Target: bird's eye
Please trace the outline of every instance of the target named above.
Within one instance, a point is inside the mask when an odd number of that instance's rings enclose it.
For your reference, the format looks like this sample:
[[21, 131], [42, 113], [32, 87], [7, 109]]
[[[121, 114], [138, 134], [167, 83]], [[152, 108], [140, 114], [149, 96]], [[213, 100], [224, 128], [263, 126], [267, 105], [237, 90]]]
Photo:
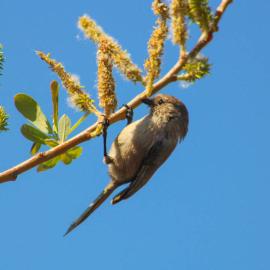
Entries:
[[163, 98], [162, 100], [161, 98], [158, 102], [159, 105], [163, 104], [164, 102]]

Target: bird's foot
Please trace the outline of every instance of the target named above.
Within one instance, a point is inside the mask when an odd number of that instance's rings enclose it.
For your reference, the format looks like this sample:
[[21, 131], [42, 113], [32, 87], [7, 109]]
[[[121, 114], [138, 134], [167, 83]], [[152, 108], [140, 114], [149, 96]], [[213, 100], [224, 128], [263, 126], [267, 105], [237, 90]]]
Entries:
[[104, 155], [103, 161], [105, 164], [109, 164], [113, 163], [113, 158], [108, 155], [106, 155], [105, 157]]
[[103, 136], [103, 147], [104, 159], [108, 156], [107, 153], [107, 130], [110, 124], [107, 118], [104, 115], [103, 121], [101, 122], [103, 126], [103, 132], [102, 130]]
[[133, 109], [131, 108], [126, 104], [125, 104], [122, 106], [126, 108], [126, 113], [127, 125], [129, 125], [133, 120], [133, 116], [134, 112], [133, 114]]

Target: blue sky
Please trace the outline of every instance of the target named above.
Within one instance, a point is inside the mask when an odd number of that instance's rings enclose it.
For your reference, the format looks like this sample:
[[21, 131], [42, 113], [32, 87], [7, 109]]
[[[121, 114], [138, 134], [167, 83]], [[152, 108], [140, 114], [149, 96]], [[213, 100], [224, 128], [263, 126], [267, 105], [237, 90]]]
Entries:
[[[0, 188], [0, 269], [6, 270], [63, 269], [132, 269], [235, 270], [270, 270], [269, 252], [270, 234], [269, 202], [270, 172], [269, 81], [269, 20], [269, 1], [234, 1], [222, 20], [219, 32], [212, 43], [203, 51], [213, 65], [211, 75], [185, 90], [177, 84], [169, 85], [163, 92], [174, 95], [184, 101], [190, 111], [190, 126], [188, 136], [146, 187], [129, 200], [113, 207], [107, 202], [89, 219], [67, 238], [62, 236], [69, 225], [99, 193], [108, 181], [106, 167], [102, 162], [102, 142], [100, 138], [83, 144], [84, 150], [82, 157], [70, 166], [61, 165], [50, 171], [38, 174], [34, 169], [20, 176], [17, 182], [3, 184]], [[18, 92], [28, 93], [38, 100], [47, 115], [51, 114], [49, 82], [57, 78], [33, 52], [38, 49], [49, 52], [57, 59], [63, 62], [67, 70], [78, 75], [92, 96], [96, 97], [96, 73], [95, 46], [85, 39], [76, 26], [77, 18], [86, 13], [92, 16], [108, 33], [116, 38], [131, 54], [135, 62], [142, 66], [146, 55], [146, 43], [151, 32], [154, 18], [150, 9], [151, 0], [126, 1], [122, 0], [110, 1], [27, 1], [1, 0], [0, 41], [4, 46], [6, 58], [4, 74], [0, 79], [0, 103], [4, 104], [10, 115], [10, 131], [1, 135], [0, 145], [2, 154], [0, 169], [4, 170], [29, 157], [30, 143], [23, 138], [18, 129], [25, 121], [14, 108], [13, 97]], [[141, 88], [124, 80], [116, 73], [119, 104], [123, 104], [140, 92]], [[176, 59], [177, 49], [167, 42], [163, 73], [169, 69]], [[74, 122], [80, 115], [67, 106], [65, 90], [61, 90], [61, 112], [69, 114]], [[109, 129], [109, 143], [113, 140], [125, 123], [121, 122]], [[147, 108], [142, 106], [134, 112], [136, 119], [147, 113]], [[86, 128], [95, 118], [91, 118], [80, 129]], [[190, 34], [194, 39], [197, 35], [196, 30]], [[215, 7], [219, 1], [210, 1]]]

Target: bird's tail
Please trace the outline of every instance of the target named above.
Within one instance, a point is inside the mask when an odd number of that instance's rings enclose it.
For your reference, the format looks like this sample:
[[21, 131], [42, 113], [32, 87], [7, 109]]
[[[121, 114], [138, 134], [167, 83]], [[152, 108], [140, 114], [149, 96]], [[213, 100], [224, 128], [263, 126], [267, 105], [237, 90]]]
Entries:
[[81, 215], [81, 216], [76, 219], [70, 226], [64, 236], [65, 236], [68, 234], [84, 221], [103, 203], [111, 194], [116, 188], [118, 186], [112, 182], [110, 182], [105, 188], [102, 192], [96, 199], [96, 200], [92, 202], [89, 206]]

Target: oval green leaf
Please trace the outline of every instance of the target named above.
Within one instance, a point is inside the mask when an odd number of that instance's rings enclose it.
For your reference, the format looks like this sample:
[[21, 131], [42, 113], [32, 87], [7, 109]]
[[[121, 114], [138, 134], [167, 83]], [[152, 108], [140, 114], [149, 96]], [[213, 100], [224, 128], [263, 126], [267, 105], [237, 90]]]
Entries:
[[45, 139], [44, 142], [47, 146], [53, 147], [57, 147], [55, 146], [59, 145], [59, 143], [53, 139]]
[[41, 144], [39, 143], [33, 143], [33, 144], [30, 151], [31, 155], [35, 155], [39, 150], [41, 146]]
[[21, 128], [21, 132], [25, 138], [36, 143], [44, 144], [44, 140], [49, 138], [48, 135], [45, 134], [38, 129], [30, 125], [26, 124], [23, 124]]
[[73, 159], [75, 159], [81, 156], [83, 149], [82, 147], [76, 146], [72, 148], [65, 153]]
[[58, 134], [60, 142], [61, 143], [65, 141], [70, 132], [71, 126], [71, 121], [67, 115], [65, 113], [60, 119], [58, 125]]
[[52, 129], [48, 120], [42, 111], [39, 105], [31, 96], [22, 93], [18, 93], [20, 94], [15, 95], [14, 99], [17, 110], [26, 118], [32, 122], [32, 124], [45, 133], [52, 133]]
[[56, 157], [45, 162], [44, 162], [37, 167], [37, 171], [40, 172], [45, 171], [52, 168], [56, 166], [56, 165], [60, 159], [60, 157], [58, 156]]
[[72, 161], [72, 158], [66, 153], [65, 153], [60, 156], [61, 160], [65, 165], [69, 165]]
[[52, 98], [53, 108], [53, 130], [56, 134], [57, 133], [58, 127], [58, 112], [59, 94], [59, 86], [58, 82], [54, 80], [55, 81], [52, 81], [50, 86]]

